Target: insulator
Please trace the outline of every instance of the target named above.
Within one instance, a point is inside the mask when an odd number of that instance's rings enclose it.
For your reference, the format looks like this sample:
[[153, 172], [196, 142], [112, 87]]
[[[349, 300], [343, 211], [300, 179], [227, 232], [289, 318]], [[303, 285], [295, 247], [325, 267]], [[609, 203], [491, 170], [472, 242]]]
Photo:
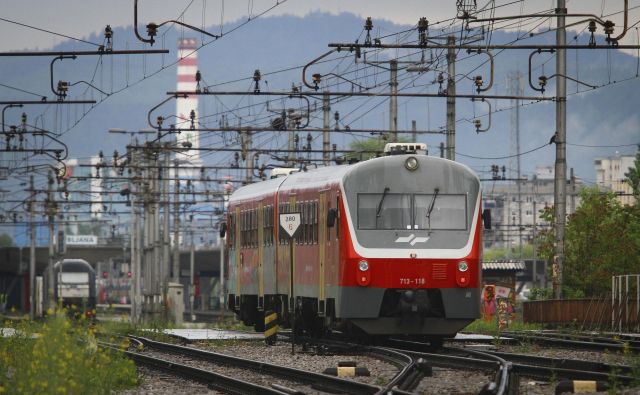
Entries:
[[539, 77], [538, 82], [541, 87], [543, 87], [545, 86], [547, 81], [547, 77], [543, 75]]
[[483, 84], [483, 81], [482, 76], [476, 76], [475, 79], [475, 84], [479, 92]]
[[195, 76], [195, 78], [196, 82], [200, 82], [201, 80], [201, 72], [198, 70], [197, 69]]
[[261, 74], [259, 70], [257, 68], [254, 72], [253, 79], [255, 83], [254, 89], [254, 93], [259, 93], [260, 91], [259, 82], [261, 78]]
[[444, 81], [444, 76], [442, 72], [440, 72], [437, 78], [437, 82], [440, 84], [442, 84]]
[[340, 117], [340, 115], [338, 111], [337, 110], [334, 114], [334, 119], [336, 122], [339, 121]]
[[315, 84], [315, 89], [318, 90], [318, 86], [320, 83], [322, 78], [321, 74], [317, 73], [312, 75], [314, 86]]
[[147, 30], [147, 33], [151, 40], [151, 43], [153, 43], [153, 37], [157, 35], [157, 27], [158, 27], [154, 22], [150, 23], [146, 26]]
[[21, 121], [23, 125], [25, 125], [27, 121], [27, 117], [26, 113], [22, 113], [21, 117]]
[[58, 94], [64, 96], [65, 96], [69, 88], [69, 83], [65, 81], [59, 81], [57, 86]]
[[589, 32], [594, 33], [596, 30], [596, 22], [594, 20], [590, 20], [589, 23], [588, 28]]
[[162, 116], [158, 116], [157, 119], [157, 124], [159, 128], [161, 128], [163, 123], [164, 118]]
[[482, 120], [476, 119], [472, 122], [474, 122], [474, 125], [476, 129], [480, 129], [481, 127], [481, 121]]
[[612, 21], [608, 20], [604, 22], [604, 32], [609, 36], [614, 33], [614, 28], [615, 24]]
[[367, 17], [365, 22], [365, 26], [364, 27], [366, 31], [371, 31], [373, 27], [372, 17]]
[[313, 139], [310, 133], [308, 133], [306, 139], [308, 143], [309, 141], [309, 144], [312, 140]]
[[426, 18], [427, 17], [422, 17], [419, 19], [418, 26], [418, 31], [421, 32], [425, 32], [428, 28], [428, 22]]
[[109, 40], [110, 39], [113, 37], [113, 31], [109, 24], [107, 25], [104, 32], [105, 38]]

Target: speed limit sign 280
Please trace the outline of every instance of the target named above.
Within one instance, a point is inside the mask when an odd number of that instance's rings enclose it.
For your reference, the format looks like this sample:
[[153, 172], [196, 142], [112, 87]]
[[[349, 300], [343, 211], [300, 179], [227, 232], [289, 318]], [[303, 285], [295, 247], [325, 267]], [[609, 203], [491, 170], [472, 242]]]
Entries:
[[296, 233], [300, 229], [301, 219], [301, 213], [287, 213], [285, 214], [279, 214], [279, 222], [280, 226], [289, 236], [291, 238], [295, 237]]

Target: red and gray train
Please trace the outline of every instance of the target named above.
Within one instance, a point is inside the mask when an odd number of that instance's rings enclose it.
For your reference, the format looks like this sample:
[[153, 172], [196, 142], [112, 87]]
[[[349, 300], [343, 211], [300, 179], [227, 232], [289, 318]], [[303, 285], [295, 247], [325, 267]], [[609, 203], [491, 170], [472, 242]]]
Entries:
[[[247, 325], [254, 325], [257, 331], [264, 330], [264, 314], [268, 311], [278, 312], [279, 324], [289, 323], [294, 304], [296, 323], [311, 333], [319, 333], [329, 328], [339, 329], [354, 334], [382, 335], [418, 335], [435, 341], [452, 335], [480, 316], [481, 261], [481, 192], [479, 179], [467, 166], [450, 160], [417, 154], [401, 154], [372, 159], [354, 164], [320, 168], [244, 186], [233, 193], [229, 200], [227, 223], [227, 251], [226, 267], [228, 306]], [[300, 229], [293, 242], [293, 292], [295, 304], [291, 298], [291, 260], [288, 236], [279, 226], [279, 213], [301, 213]]]

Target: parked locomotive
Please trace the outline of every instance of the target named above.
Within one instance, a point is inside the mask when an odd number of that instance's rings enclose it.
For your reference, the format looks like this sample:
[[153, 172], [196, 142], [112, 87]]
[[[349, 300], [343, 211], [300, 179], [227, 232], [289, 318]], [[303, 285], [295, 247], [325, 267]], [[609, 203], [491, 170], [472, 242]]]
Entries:
[[[258, 332], [264, 330], [264, 312], [278, 312], [279, 324], [287, 326], [295, 305], [296, 326], [312, 333], [320, 333], [328, 328], [338, 328], [355, 334], [386, 335], [417, 335], [436, 341], [452, 335], [480, 316], [481, 256], [481, 193], [479, 178], [465, 165], [445, 159], [415, 154], [399, 154], [372, 159], [355, 164], [320, 168], [248, 185], [235, 191], [230, 198], [228, 209], [226, 262], [228, 306], [247, 325], [253, 325]], [[293, 243], [293, 303], [290, 281], [290, 251], [286, 234], [278, 225], [279, 214], [301, 212], [301, 228]]]
[[60, 303], [66, 308], [76, 307], [76, 311], [70, 311], [70, 313], [82, 313], [89, 316], [95, 314], [96, 302], [96, 276], [95, 271], [88, 262], [82, 259], [64, 259], [55, 263], [53, 267], [54, 273], [54, 284], [53, 288], [55, 300]]

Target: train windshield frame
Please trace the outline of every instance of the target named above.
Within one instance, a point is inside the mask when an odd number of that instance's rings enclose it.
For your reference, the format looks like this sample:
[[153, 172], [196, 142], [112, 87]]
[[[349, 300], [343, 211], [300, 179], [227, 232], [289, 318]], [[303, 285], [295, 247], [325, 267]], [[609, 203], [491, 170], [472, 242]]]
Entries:
[[357, 230], [445, 230], [464, 231], [468, 230], [468, 203], [466, 194], [443, 194], [435, 193], [431, 194], [417, 193], [393, 193], [386, 191], [380, 193], [357, 193]]

